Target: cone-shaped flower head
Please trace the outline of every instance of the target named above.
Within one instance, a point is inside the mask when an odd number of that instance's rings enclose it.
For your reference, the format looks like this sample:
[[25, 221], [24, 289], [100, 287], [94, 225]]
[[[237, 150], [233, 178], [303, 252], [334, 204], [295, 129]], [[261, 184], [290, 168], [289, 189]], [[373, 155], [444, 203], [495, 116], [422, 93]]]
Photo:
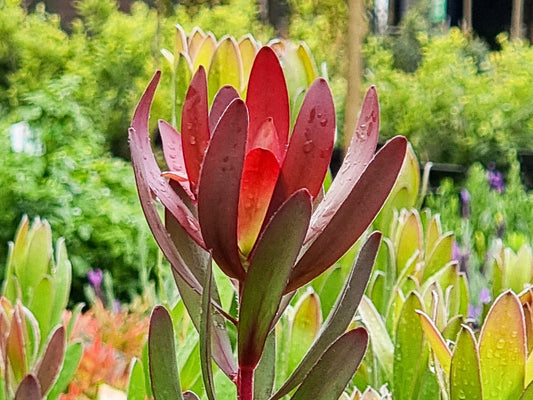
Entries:
[[[149, 110], [160, 76], [157, 72], [137, 107], [130, 130], [130, 145], [141, 202], [154, 236], [172, 265], [192, 287], [198, 284], [183, 265], [175, 241], [171, 241], [153, 207], [151, 194], [163, 204], [170, 218], [174, 218], [199, 246], [210, 252], [221, 269], [229, 276], [244, 283], [251, 264], [264, 262], [264, 258], [278, 255], [290, 258], [291, 266], [285, 293], [300, 287], [323, 272], [350, 248], [376, 216], [395, 182], [406, 153], [406, 140], [401, 137], [393, 138], [376, 154], [379, 111], [375, 89], [371, 87], [364, 101], [359, 123], [342, 167], [328, 192], [324, 196], [322, 186], [333, 150], [335, 131], [335, 112], [331, 93], [325, 80], [317, 79], [308, 90], [292, 130], [290, 126], [290, 114], [287, 87], [279, 61], [272, 49], [265, 47], [258, 52], [252, 67], [245, 101], [230, 85], [220, 89], [209, 110], [207, 81], [204, 69], [200, 67], [192, 80], [185, 99], [179, 132], [166, 122], [159, 122], [167, 171], [162, 173], [151, 150], [148, 129]], [[286, 235], [291, 240], [279, 240], [279, 250], [272, 242], [281, 235]]]

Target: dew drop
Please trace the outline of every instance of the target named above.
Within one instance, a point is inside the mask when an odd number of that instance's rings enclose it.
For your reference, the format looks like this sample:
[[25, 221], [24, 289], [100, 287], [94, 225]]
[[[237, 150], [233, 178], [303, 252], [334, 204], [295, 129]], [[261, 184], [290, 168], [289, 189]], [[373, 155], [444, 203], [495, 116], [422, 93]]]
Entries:
[[193, 128], [193, 123], [191, 122], [187, 122], [185, 128], [188, 130], [192, 130]]
[[328, 119], [326, 118], [324, 118], [320, 120], [320, 124], [323, 128], [324, 127], [327, 125], [328, 121]]
[[312, 151], [314, 147], [314, 144], [312, 140], [308, 140], [304, 143], [303, 148], [304, 153], [308, 153]]
[[314, 121], [316, 114], [316, 108], [312, 108], [309, 115], [308, 123], [312, 123]]
[[196, 137], [194, 136], [190, 136], [189, 138], [189, 142], [191, 145], [195, 145], [196, 143]]

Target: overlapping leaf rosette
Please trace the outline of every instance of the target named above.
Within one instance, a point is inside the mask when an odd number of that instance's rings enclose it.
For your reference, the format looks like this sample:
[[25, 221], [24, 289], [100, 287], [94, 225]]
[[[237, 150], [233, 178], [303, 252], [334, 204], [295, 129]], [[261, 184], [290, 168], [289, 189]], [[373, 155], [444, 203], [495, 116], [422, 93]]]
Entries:
[[[182, 297], [195, 324], [201, 329], [202, 294], [209, 290], [211, 310], [208, 317], [214, 329], [209, 329], [210, 354], [225, 373], [237, 383], [239, 399], [251, 399], [253, 373], [264, 351], [266, 339], [294, 291], [314, 279], [337, 261], [366, 230], [382, 206], [395, 182], [405, 156], [407, 143], [404, 137], [393, 138], [375, 154], [378, 139], [379, 109], [375, 89], [371, 87], [365, 98], [359, 122], [342, 166], [327, 193], [322, 190], [333, 148], [336, 127], [334, 104], [325, 79], [317, 79], [308, 90], [292, 130], [286, 82], [278, 59], [272, 48], [264, 47], [257, 53], [251, 70], [245, 101], [231, 86], [224, 86], [218, 91], [209, 109], [206, 72], [201, 66], [190, 83], [183, 106], [180, 132], [164, 121], [159, 121], [167, 172], [162, 172], [151, 149], [148, 128], [149, 111], [160, 77], [157, 72], [144, 94], [135, 113], [129, 133], [132, 160], [142, 207], [157, 242], [171, 264]], [[239, 303], [238, 318], [232, 318], [219, 305], [217, 291], [211, 280], [211, 257], [237, 288]], [[338, 355], [354, 346], [366, 348], [366, 332], [360, 328], [340, 337]], [[238, 331], [238, 364], [234, 361], [230, 343], [224, 328], [227, 319], [236, 324]], [[153, 200], [159, 201], [165, 208], [165, 222], [161, 221]], [[372, 234], [369, 239], [375, 257], [379, 235]]]

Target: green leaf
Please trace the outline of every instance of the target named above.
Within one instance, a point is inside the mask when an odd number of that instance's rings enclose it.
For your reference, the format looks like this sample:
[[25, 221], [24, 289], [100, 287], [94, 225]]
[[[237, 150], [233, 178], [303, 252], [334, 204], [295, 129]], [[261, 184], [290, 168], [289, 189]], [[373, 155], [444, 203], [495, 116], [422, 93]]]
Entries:
[[508, 290], [498, 297], [488, 314], [482, 328], [479, 340], [479, 349], [483, 394], [484, 400], [510, 399], [519, 398], [523, 390], [525, 374], [526, 352], [526, 345], [524, 316], [521, 305], [516, 295]]
[[20, 281], [22, 288], [25, 304], [28, 304], [32, 290], [44, 276], [48, 272], [52, 258], [52, 234], [51, 229], [47, 221], [39, 223], [35, 222], [29, 233], [26, 263], [16, 274], [20, 276]]
[[274, 386], [276, 367], [276, 339], [275, 330], [272, 330], [267, 338], [263, 354], [254, 374], [254, 400], [266, 400], [270, 398]]
[[250, 257], [250, 265], [242, 293], [239, 323], [238, 328], [238, 344], [239, 366], [246, 366], [250, 368], [255, 368], [261, 357], [267, 336], [276, 315], [289, 274], [300, 251], [308, 226], [311, 213], [311, 199], [307, 190], [303, 189], [298, 191], [285, 202], [273, 216], [260, 238], [256, 247]]
[[56, 258], [55, 267], [52, 273], [54, 292], [52, 310], [49, 323], [49, 326], [54, 326], [60, 322], [62, 317], [63, 312], [67, 306], [70, 292], [72, 276], [72, 268], [68, 256], [64, 238], [60, 238], [56, 244], [55, 256]]
[[381, 316], [372, 303], [370, 299], [363, 295], [358, 311], [364, 325], [369, 333], [373, 353], [377, 358], [381, 367], [382, 367], [388, 380], [392, 380], [393, 372], [394, 347]]
[[333, 342], [319, 359], [291, 398], [291, 400], [329, 400], [338, 399], [355, 373], [365, 353], [368, 342], [368, 336], [365, 328], [358, 328], [347, 332]]
[[56, 380], [47, 397], [48, 400], [56, 400], [62, 392], [64, 392], [67, 387], [72, 380], [82, 356], [83, 346], [81, 342], [76, 342], [67, 346], [64, 359], [63, 365], [58, 377]]
[[127, 400], [145, 400], [146, 396], [145, 389], [145, 383], [143, 367], [141, 362], [137, 358], [133, 358], [130, 366], [130, 370], [128, 382]]
[[211, 347], [212, 314], [211, 307], [211, 295], [213, 279], [212, 276], [212, 268], [207, 268], [205, 275], [205, 282], [203, 282], [204, 291], [202, 295], [202, 310], [199, 334], [200, 338], [199, 342], [200, 358], [203, 382], [206, 393], [209, 400], [215, 400], [216, 398], [214, 388], [213, 378]]
[[322, 317], [320, 304], [320, 300], [314, 291], [310, 288], [299, 300], [294, 309], [295, 314], [292, 322], [291, 333], [291, 339], [289, 357], [289, 370], [294, 370], [305, 354], [313, 342], [319, 331], [322, 324]]
[[150, 323], [148, 342], [149, 348], [149, 366], [152, 390], [155, 400], [183, 400], [176, 357], [173, 326], [170, 316], [165, 308], [161, 306], [156, 306], [152, 312]]
[[471, 329], [464, 324], [458, 336], [455, 348], [451, 362], [450, 377], [450, 400], [462, 400], [466, 399], [477, 400], [482, 400], [481, 378], [480, 373], [479, 356], [474, 335]]
[[452, 248], [454, 240], [454, 236], [451, 232], [446, 235], [440, 238], [431, 252], [427, 258], [426, 265], [424, 269], [422, 281], [424, 281], [428, 278], [434, 274], [439, 270], [445, 265], [452, 260]]
[[529, 384], [522, 394], [519, 400], [533, 400], [533, 383]]
[[429, 343], [439, 362], [446, 374], [449, 374], [451, 362], [452, 355], [443, 338], [441, 334], [435, 325], [435, 323], [423, 312], [417, 309], [416, 312], [420, 318], [420, 322]]
[[397, 325], [394, 351], [393, 372], [393, 390], [396, 400], [411, 400], [417, 397], [420, 387], [423, 374], [427, 367], [427, 360], [428, 354], [424, 344], [424, 334], [415, 310], [419, 310], [423, 309], [422, 302], [418, 294], [414, 292], [410, 292], [403, 306]]
[[[50, 325], [53, 306], [53, 298], [55, 289], [52, 285], [51, 277], [47, 276], [44, 276], [35, 288], [31, 301], [28, 307], [38, 322], [41, 334], [41, 340], [44, 342], [50, 331], [51, 325]], [[41, 343], [37, 343], [38, 347]]]
[[234, 39], [230, 36], [226, 36], [221, 39], [216, 48], [209, 67], [208, 76], [209, 100], [210, 105], [217, 91], [224, 85], [231, 85], [241, 92], [243, 88], [242, 75], [242, 63], [239, 54], [238, 46]]
[[422, 230], [419, 213], [415, 210], [413, 210], [407, 214], [404, 224], [402, 225], [397, 237], [396, 254], [397, 268], [399, 273], [409, 266], [409, 261], [417, 251], [421, 251], [422, 245]]
[[[343, 288], [337, 299], [333, 309], [322, 326], [321, 330], [317, 338], [297, 368], [290, 377], [276, 393], [271, 400], [279, 399], [288, 393], [298, 385], [305, 377], [317, 361], [324, 353], [331, 343], [335, 341], [348, 327], [363, 296], [376, 256], [379, 246], [381, 235], [379, 232], [373, 232], [368, 238], [362, 247]], [[284, 340], [280, 340], [282, 347]]]

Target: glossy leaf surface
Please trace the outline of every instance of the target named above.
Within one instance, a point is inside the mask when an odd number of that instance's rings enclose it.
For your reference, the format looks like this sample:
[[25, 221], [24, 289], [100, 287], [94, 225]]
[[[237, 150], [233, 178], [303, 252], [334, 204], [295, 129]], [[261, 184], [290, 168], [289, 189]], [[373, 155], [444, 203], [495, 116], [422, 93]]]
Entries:
[[451, 362], [450, 377], [450, 400], [460, 400], [465, 399], [482, 400], [481, 378], [480, 374], [479, 357], [477, 346], [474, 335], [470, 328], [463, 326], [458, 337]]

